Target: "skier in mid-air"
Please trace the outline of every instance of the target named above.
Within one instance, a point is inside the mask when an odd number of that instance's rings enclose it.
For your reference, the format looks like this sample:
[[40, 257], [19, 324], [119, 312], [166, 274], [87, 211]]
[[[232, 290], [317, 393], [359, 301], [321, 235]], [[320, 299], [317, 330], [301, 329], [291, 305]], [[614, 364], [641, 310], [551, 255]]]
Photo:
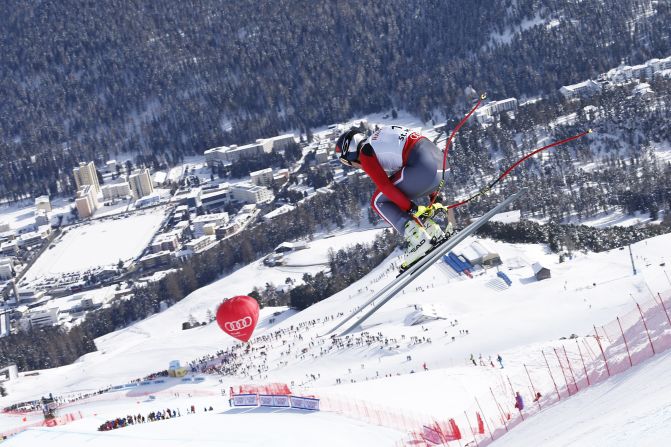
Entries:
[[405, 237], [406, 245], [403, 267], [407, 267], [425, 254], [435, 242], [451, 231], [451, 228], [441, 228], [433, 219], [419, 219], [430, 211], [428, 207], [417, 203], [421, 199], [437, 193], [442, 180], [440, 168], [443, 154], [439, 148], [428, 139], [417, 132], [405, 127], [393, 125], [376, 129], [370, 136], [366, 136], [361, 130], [354, 128], [345, 131], [337, 140], [335, 150], [341, 162], [348, 166], [363, 169], [378, 187], [371, 200], [371, 206], [383, 219]]

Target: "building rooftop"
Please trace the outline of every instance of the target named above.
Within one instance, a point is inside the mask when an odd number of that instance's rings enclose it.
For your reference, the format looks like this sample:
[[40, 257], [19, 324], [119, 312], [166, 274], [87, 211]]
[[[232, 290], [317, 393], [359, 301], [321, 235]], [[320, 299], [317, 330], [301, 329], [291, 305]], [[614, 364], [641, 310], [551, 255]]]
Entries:
[[224, 212], [220, 212], [222, 213], [215, 213], [202, 215], [198, 216], [193, 219], [192, 220], [193, 223], [202, 222], [209, 222], [222, 219], [228, 219], [228, 213]]

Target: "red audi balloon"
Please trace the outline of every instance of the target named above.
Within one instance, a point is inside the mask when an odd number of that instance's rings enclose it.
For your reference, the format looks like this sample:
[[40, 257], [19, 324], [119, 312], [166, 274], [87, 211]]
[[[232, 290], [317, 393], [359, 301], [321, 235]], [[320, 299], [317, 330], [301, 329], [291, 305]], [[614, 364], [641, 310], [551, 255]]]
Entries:
[[237, 339], [246, 342], [250, 339], [258, 320], [259, 310], [258, 302], [254, 298], [247, 296], [236, 296], [222, 302], [217, 310], [216, 319], [219, 326], [222, 330]]

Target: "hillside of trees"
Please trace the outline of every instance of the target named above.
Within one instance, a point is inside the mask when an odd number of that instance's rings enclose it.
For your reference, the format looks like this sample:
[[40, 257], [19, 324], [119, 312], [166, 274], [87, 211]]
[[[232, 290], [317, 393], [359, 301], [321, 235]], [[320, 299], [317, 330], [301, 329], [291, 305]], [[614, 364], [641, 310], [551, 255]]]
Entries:
[[395, 107], [414, 113], [430, 124], [437, 119], [437, 112], [450, 117], [463, 110], [463, 91], [468, 84], [497, 98], [553, 94], [561, 86], [593, 77], [623, 62], [631, 64], [671, 54], [671, 4], [659, 0], [609, 0], [576, 2], [572, 0], [504, 0], [495, 2], [390, 0], [385, 2], [285, 0], [266, 1], [168, 0], [160, 2], [90, 1], [29, 2], [9, 0], [0, 3], [0, 24], [2, 28], [0, 82], [0, 197], [16, 200], [27, 195], [71, 193], [74, 187], [70, 172], [79, 160], [104, 161], [121, 153], [141, 158], [149, 165], [175, 164], [187, 155], [224, 144], [242, 144], [290, 130], [307, 133], [309, 128]]

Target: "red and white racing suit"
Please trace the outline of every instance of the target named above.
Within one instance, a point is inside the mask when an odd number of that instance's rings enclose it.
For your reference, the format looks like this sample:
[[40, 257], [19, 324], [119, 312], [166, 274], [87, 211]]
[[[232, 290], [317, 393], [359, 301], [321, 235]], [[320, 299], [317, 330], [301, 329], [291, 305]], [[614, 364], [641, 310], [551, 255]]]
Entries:
[[409, 213], [411, 202], [435, 192], [442, 178], [440, 169], [442, 162], [442, 153], [439, 148], [424, 136], [405, 127], [392, 125], [380, 128], [365, 140], [359, 158], [363, 169], [378, 187], [371, 200], [371, 205], [376, 212], [398, 231], [403, 233], [405, 224], [411, 217]]

